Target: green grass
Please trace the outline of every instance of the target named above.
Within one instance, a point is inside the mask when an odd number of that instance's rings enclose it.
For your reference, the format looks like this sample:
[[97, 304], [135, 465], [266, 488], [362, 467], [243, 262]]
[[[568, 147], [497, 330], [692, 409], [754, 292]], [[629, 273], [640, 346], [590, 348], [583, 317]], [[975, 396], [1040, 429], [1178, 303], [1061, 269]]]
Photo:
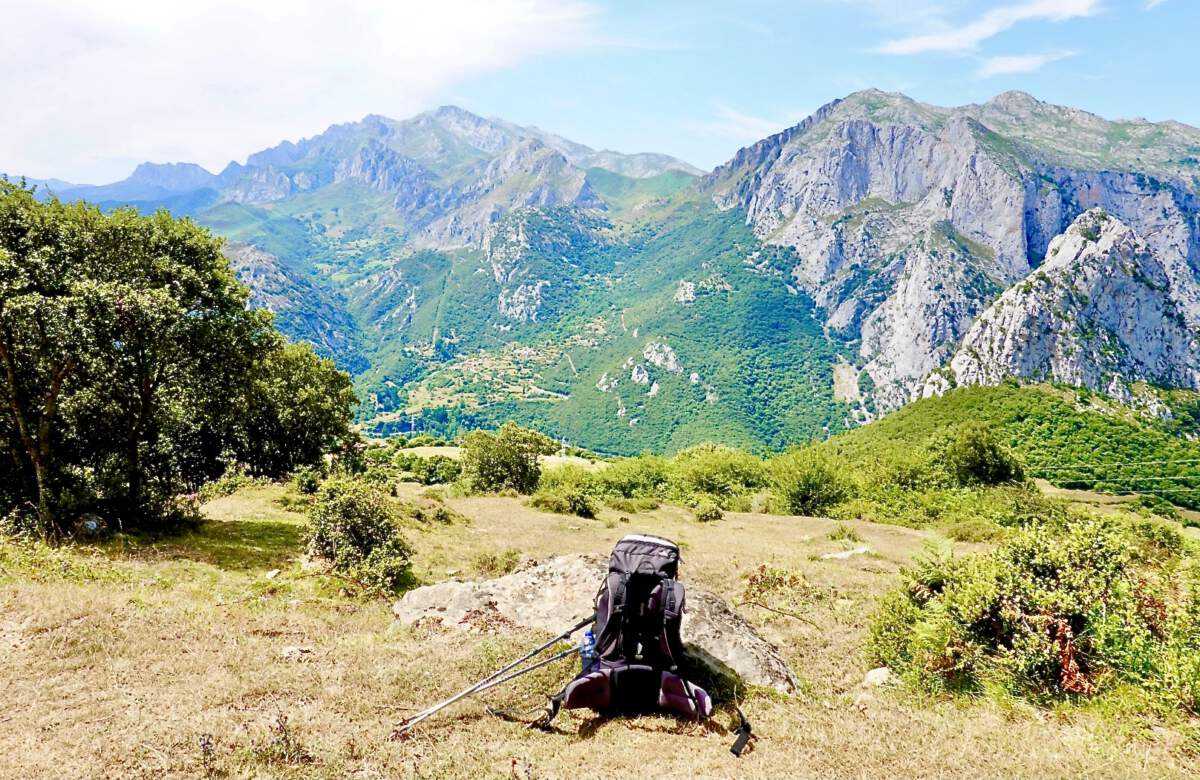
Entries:
[[918, 447], [944, 429], [972, 421], [986, 422], [1024, 461], [1030, 476], [1044, 478], [1057, 486], [1111, 492], [1139, 492], [1159, 495], [1183, 506], [1200, 507], [1200, 490], [1185, 492], [1190, 488], [1200, 488], [1200, 444], [1185, 437], [1195, 432], [1194, 396], [1178, 392], [1164, 395], [1177, 411], [1169, 421], [1142, 415], [1083, 391], [1042, 385], [1021, 387], [1007, 384], [992, 388], [958, 388], [941, 397], [919, 400], [876, 422], [834, 437], [825, 446], [848, 458], [858, 460], [876, 458]]

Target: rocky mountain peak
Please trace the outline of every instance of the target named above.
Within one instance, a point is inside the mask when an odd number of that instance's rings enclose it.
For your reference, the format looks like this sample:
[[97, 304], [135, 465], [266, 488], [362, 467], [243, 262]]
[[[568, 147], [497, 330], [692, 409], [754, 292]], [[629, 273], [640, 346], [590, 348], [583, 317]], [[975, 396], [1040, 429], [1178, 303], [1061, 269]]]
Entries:
[[990, 100], [986, 104], [1006, 110], [1031, 110], [1045, 105], [1028, 93], [1018, 90], [1009, 90], [997, 95]]
[[143, 162], [137, 166], [125, 183], [158, 187], [169, 192], [182, 192], [213, 185], [216, 181], [216, 176], [198, 165], [190, 163], [159, 163]]
[[1044, 265], [1000, 296], [973, 324], [949, 364], [948, 374], [932, 379], [935, 388], [948, 378], [959, 384], [996, 384], [1011, 376], [1068, 383], [1098, 389], [1118, 397], [1128, 397], [1130, 384], [1141, 381], [1170, 386], [1200, 388], [1200, 331], [1189, 325], [1174, 297], [1169, 277], [1148, 243], [1129, 226], [1100, 208], [1080, 214], [1065, 232], [1052, 242]]

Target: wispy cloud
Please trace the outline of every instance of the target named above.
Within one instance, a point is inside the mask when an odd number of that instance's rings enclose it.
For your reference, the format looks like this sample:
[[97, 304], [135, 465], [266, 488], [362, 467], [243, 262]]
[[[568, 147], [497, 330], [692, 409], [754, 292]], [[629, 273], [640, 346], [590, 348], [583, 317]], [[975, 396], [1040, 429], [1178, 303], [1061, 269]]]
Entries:
[[1145, 0], [1144, 6], [1146, 10], [1149, 10], [1157, 7], [1167, 1], [1165, 0]]
[[997, 56], [985, 59], [977, 72], [977, 76], [981, 78], [989, 78], [994, 76], [1031, 73], [1041, 69], [1045, 65], [1075, 56], [1077, 52], [1069, 51], [1058, 51], [1036, 54]]
[[507, 69], [544, 55], [592, 46], [601, 13], [583, 0], [438, 0], [379, 0], [333, 4], [323, 0], [207, 0], [202, 3], [167, 3], [148, 0], [58, 0], [52, 3], [0, 0], [5, 45], [0, 47], [0, 105], [24, 107], [19, 116], [11, 112], [0, 135], [0, 170], [99, 182], [125, 176], [135, 160], [191, 160], [216, 171], [233, 157], [374, 112], [404, 117], [435, 104], [447, 92], [472, 78]]
[[746, 113], [723, 103], [714, 104], [715, 114], [712, 119], [688, 123], [690, 128], [694, 131], [744, 144], [753, 143], [799, 122], [811, 112], [805, 111], [794, 111], [775, 117], [759, 116]]
[[1092, 15], [1099, 10], [1101, 0], [1030, 0], [1023, 3], [998, 7], [988, 11], [971, 22], [957, 27], [949, 26], [934, 31], [888, 41], [879, 48], [879, 52], [888, 54], [905, 55], [933, 52], [959, 53], [975, 49], [982, 42], [1026, 21], [1054, 21], [1059, 22]]

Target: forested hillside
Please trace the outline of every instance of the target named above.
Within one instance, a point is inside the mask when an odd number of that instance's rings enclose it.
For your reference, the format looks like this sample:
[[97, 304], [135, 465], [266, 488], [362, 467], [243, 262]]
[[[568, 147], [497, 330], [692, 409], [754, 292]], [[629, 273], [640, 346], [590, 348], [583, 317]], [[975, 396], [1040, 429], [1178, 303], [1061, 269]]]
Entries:
[[1161, 393], [1155, 411], [1135, 411], [1089, 391], [1050, 385], [1020, 386], [1010, 382], [996, 387], [959, 388], [942, 396], [919, 400], [873, 423], [832, 438], [824, 447], [854, 461], [893, 456], [923, 445], [937, 435], [969, 422], [988, 425], [1024, 462], [1029, 474], [1063, 487], [1092, 489], [1106, 492], [1151, 494], [1184, 506], [1200, 508], [1200, 404], [1192, 393]]
[[360, 421], [376, 434], [423, 431], [445, 434], [514, 418], [586, 447], [608, 452], [675, 450], [711, 438], [759, 450], [781, 448], [867, 422], [925, 395], [1016, 378], [1081, 386], [1133, 407], [1154, 402], [1154, 388], [1200, 388], [1200, 225], [1199, 130], [1178, 123], [1107, 119], [1010, 91], [981, 104], [943, 108], [875, 89], [829, 102], [803, 121], [746, 147], [706, 176], [667, 155], [602, 153], [544, 131], [446, 106], [402, 121], [374, 115], [261, 151], [215, 174], [189, 164], [143, 164], [127, 180], [94, 188], [47, 181], [39, 192], [191, 215], [227, 239], [236, 271], [288, 336], [308, 342], [354, 376]]

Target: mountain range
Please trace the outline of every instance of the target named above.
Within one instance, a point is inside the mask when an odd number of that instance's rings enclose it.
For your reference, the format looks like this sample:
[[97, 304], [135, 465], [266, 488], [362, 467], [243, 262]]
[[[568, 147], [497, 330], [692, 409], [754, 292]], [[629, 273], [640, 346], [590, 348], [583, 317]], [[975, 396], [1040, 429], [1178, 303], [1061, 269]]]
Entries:
[[799, 124], [740, 150], [709, 174], [667, 155], [600, 152], [550, 133], [446, 106], [401, 122], [374, 115], [259, 152], [215, 175], [194, 164], [142, 164], [124, 181], [96, 187], [41, 181], [38, 191], [112, 207], [163, 208], [192, 217], [226, 237], [233, 267], [289, 336], [310, 341], [355, 375], [370, 431], [453, 430], [514, 417], [582, 445], [614, 453], [677, 448], [708, 438], [773, 449], [834, 432], [952, 387], [1019, 380], [1055, 382], [1087, 388], [1152, 413], [1168, 414], [1163, 388], [1200, 389], [1200, 130], [1174, 122], [1114, 121], [1010, 91], [980, 105], [945, 108], [870, 89], [833, 101]]

